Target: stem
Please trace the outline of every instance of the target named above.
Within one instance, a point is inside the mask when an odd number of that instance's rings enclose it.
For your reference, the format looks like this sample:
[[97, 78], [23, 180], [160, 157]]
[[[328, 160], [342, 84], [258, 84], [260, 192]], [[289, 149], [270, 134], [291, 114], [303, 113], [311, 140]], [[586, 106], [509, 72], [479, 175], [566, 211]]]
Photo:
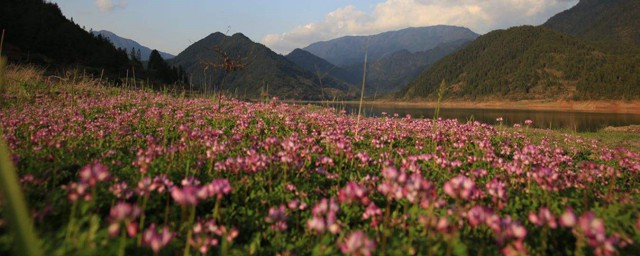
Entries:
[[390, 207], [391, 203], [389, 198], [388, 197], [386, 207], [382, 233], [382, 239], [381, 252], [384, 254], [386, 251], [387, 236], [389, 220], [390, 218]]
[[70, 218], [68, 225], [67, 224], [65, 239], [63, 243], [66, 246], [71, 237], [71, 234], [74, 228], [75, 224], [75, 217], [77, 209], [77, 201], [74, 201], [71, 209]]
[[[140, 221], [139, 225], [139, 229], [141, 232], [144, 228], [145, 220], [145, 213], [147, 202], [148, 202], [149, 194], [147, 193], [144, 197], [143, 199], [141, 211]], [[138, 246], [140, 246], [142, 242], [142, 235], [140, 235], [137, 242]]]
[[118, 253], [119, 256], [123, 256], [125, 255], [126, 243], [126, 226], [128, 226], [128, 223], [126, 223], [124, 229], [122, 229], [120, 239], [120, 241]]
[[196, 206], [194, 204], [191, 209], [188, 226], [187, 227], [188, 229], [186, 238], [185, 243], [185, 247], [183, 255], [185, 256], [189, 256], [190, 254], [190, 250], [189, 252], [190, 246], [189, 240], [191, 239], [193, 228], [192, 230], [193, 223], [195, 219], [195, 211]]
[[220, 201], [221, 201], [220, 199], [216, 199], [216, 200], [213, 211], [213, 219], [217, 221], [219, 213], [219, 209]]

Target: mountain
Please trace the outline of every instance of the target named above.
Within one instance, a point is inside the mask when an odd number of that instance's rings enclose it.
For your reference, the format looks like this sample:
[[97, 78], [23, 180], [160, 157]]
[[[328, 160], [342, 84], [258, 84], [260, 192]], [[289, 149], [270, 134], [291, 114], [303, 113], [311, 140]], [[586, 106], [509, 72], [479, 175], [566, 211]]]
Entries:
[[640, 99], [640, 54], [618, 54], [609, 52], [598, 45], [543, 27], [522, 26], [504, 30], [494, 31], [480, 37], [463, 49], [444, 58], [424, 72], [406, 88], [399, 92], [397, 96], [401, 98], [426, 98], [435, 99], [440, 82], [444, 80], [449, 84], [445, 89], [445, 98], [473, 100], [502, 100], [507, 99], [512, 100], [535, 99], [539, 100], [594, 99]]
[[426, 51], [436, 47], [441, 44], [460, 40], [474, 40], [479, 35], [468, 29], [461, 27], [440, 25], [436, 26], [410, 28], [368, 36], [348, 36], [326, 41], [313, 43], [303, 49], [337, 66], [342, 67], [363, 63], [365, 48], [368, 48], [368, 56], [369, 60], [376, 60], [386, 55], [402, 50], [406, 50], [413, 53], [422, 51]]
[[101, 70], [119, 72], [125, 70], [129, 62], [126, 52], [117, 49], [104, 38], [94, 36], [64, 16], [56, 4], [41, 0], [2, 0], [0, 4], [0, 28], [6, 29], [3, 53], [11, 62], [28, 63], [34, 63], [50, 67], [67, 66], [82, 66], [88, 72], [100, 73]]
[[577, 5], [550, 18], [543, 26], [558, 31], [579, 37], [592, 42], [599, 42], [608, 44], [615, 43], [637, 44], [640, 43], [640, 1], [636, 0], [581, 0]]
[[[220, 84], [229, 93], [244, 98], [259, 98], [267, 96], [276, 96], [285, 98], [306, 99], [322, 99], [336, 97], [347, 97], [350, 89], [348, 84], [332, 79], [324, 79], [321, 86], [315, 75], [307, 71], [261, 44], [255, 43], [245, 36], [239, 33], [229, 36], [216, 32], [202, 39], [190, 46], [171, 60], [171, 64], [182, 66], [190, 75], [190, 79], [193, 84], [202, 88], [219, 90]], [[231, 61], [242, 62], [244, 69], [229, 73], [224, 79], [224, 70], [207, 64], [212, 63], [216, 64], [223, 63], [224, 59], [221, 53], [226, 53]]]
[[[441, 44], [432, 49], [413, 53], [404, 49], [384, 56], [379, 59], [371, 61], [367, 66], [367, 77], [365, 90], [365, 94], [371, 96], [392, 92], [403, 88], [408, 84], [415, 79], [425, 70], [434, 63], [446, 56], [466, 46], [471, 41], [466, 39]], [[361, 81], [363, 64], [356, 64], [344, 68], [347, 72], [357, 75], [358, 81]]]
[[292, 52], [285, 56], [288, 60], [294, 63], [317, 76], [324, 77], [329, 76], [346, 82], [352, 84], [356, 84], [360, 82], [362, 78], [362, 73], [356, 74], [353, 73], [336, 66], [321, 58], [316, 56], [309, 52], [298, 48], [292, 51]]
[[[95, 35], [99, 35], [107, 39], [114, 44], [115, 47], [125, 49], [129, 52], [133, 48], [140, 51], [141, 61], [148, 61], [151, 53], [152, 49], [142, 45], [137, 42], [133, 40], [121, 37], [112, 32], [105, 30], [101, 30], [99, 31], [91, 31]], [[167, 53], [159, 51], [161, 57], [166, 60], [175, 57], [174, 55]]]

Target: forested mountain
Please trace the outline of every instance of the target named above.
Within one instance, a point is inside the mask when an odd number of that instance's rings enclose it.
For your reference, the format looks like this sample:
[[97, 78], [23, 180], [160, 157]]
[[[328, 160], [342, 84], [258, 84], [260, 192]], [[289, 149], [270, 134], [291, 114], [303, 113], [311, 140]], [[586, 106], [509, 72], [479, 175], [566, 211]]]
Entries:
[[[114, 33], [106, 30], [101, 30], [99, 31], [92, 31], [93, 34], [102, 36], [112, 42], [116, 48], [123, 48], [129, 52], [133, 49], [136, 54], [139, 54], [138, 58], [142, 61], [148, 61], [151, 53], [152, 49], [142, 45], [134, 40], [121, 37]], [[175, 57], [174, 55], [164, 52], [158, 51], [161, 57], [166, 60]]]
[[396, 31], [392, 31], [370, 36], [348, 36], [326, 41], [313, 43], [303, 49], [319, 57], [324, 59], [337, 66], [342, 67], [363, 63], [364, 59], [365, 48], [367, 48], [369, 60], [376, 60], [385, 56], [401, 50], [406, 50], [413, 53], [432, 49], [444, 43], [452, 42], [460, 40], [473, 40], [479, 36], [468, 28], [440, 25], [427, 27], [409, 28]]
[[480, 99], [513, 100], [533, 99], [550, 100], [573, 99], [623, 99], [640, 98], [640, 55], [613, 54], [572, 36], [541, 27], [524, 26], [503, 30], [494, 31], [482, 36], [460, 51], [444, 58], [426, 71], [416, 80], [397, 95], [402, 98], [428, 98], [435, 99], [438, 87], [444, 79], [447, 83], [445, 97], [450, 98], [476, 100]]
[[[171, 64], [182, 66], [190, 75], [191, 84], [209, 90], [219, 90], [221, 84], [226, 92], [241, 98], [257, 98], [269, 96], [277, 96], [286, 98], [307, 99], [322, 99], [336, 97], [348, 97], [350, 88], [348, 84], [330, 78], [324, 79], [321, 86], [315, 75], [307, 71], [261, 44], [256, 43], [240, 33], [228, 36], [218, 32], [210, 35], [191, 45], [172, 60]], [[225, 70], [218, 65], [224, 63], [224, 53], [228, 56], [229, 60], [243, 68], [243, 69], [231, 72], [224, 78]]]
[[640, 1], [636, 0], [581, 0], [577, 5], [570, 9], [556, 15], [547, 21], [543, 26], [588, 40], [588, 41], [612, 44], [611, 48], [618, 47], [617, 43], [634, 44], [640, 44]]
[[40, 0], [1, 0], [0, 5], [0, 29], [5, 29], [5, 39], [3, 53], [13, 62], [21, 62], [36, 63], [48, 66], [80, 65], [86, 68], [105, 69], [114, 71], [126, 69], [129, 62], [127, 52], [116, 49], [107, 39], [100, 37], [96, 37], [65, 17], [56, 4]]
[[531, 99], [549, 100], [640, 99], [640, 0], [581, 0], [576, 6], [549, 19], [544, 25], [537, 27], [526, 26], [491, 32], [479, 38], [464, 49], [443, 59], [424, 72], [406, 88], [396, 95], [401, 98], [428, 98], [435, 99], [437, 89], [444, 79], [448, 84], [445, 95], [449, 98], [477, 100], [492, 99], [508, 99], [512, 100]]

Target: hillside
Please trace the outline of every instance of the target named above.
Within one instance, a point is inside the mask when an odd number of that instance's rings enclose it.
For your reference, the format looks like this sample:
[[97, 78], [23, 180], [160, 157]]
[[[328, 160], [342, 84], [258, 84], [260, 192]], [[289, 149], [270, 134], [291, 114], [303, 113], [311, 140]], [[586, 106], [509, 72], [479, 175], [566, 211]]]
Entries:
[[129, 62], [126, 52], [116, 49], [110, 42], [103, 38], [94, 36], [64, 16], [56, 4], [40, 0], [2, 0], [0, 4], [0, 28], [6, 28], [3, 54], [7, 56], [11, 62], [28, 63], [34, 63], [49, 67], [77, 65], [92, 69], [97, 72], [102, 69], [109, 71], [124, 70]]
[[296, 49], [285, 56], [288, 60], [292, 62], [317, 76], [320, 75], [320, 77], [332, 77], [346, 82], [352, 84], [356, 84], [360, 82], [362, 78], [361, 73], [357, 74], [348, 71], [336, 66], [321, 58], [316, 56], [309, 52], [301, 49]]
[[397, 96], [401, 98], [436, 98], [436, 90], [443, 79], [450, 85], [446, 89], [445, 97], [450, 98], [473, 100], [489, 99], [512, 100], [534, 99], [543, 100], [578, 99], [640, 99], [640, 55], [620, 55], [609, 53], [577, 38], [544, 28], [538, 27], [524, 26], [504, 30], [494, 31], [480, 37], [465, 48], [441, 60], [423, 73]]
[[548, 20], [543, 26], [549, 28], [594, 42], [600, 42], [609, 44], [613, 43], [640, 44], [640, 1], [636, 0], [581, 0], [577, 5], [570, 9], [556, 15]]
[[172, 60], [171, 64], [182, 66], [190, 75], [191, 83], [198, 87], [218, 90], [223, 81], [224, 71], [218, 68], [208, 67], [207, 63], [221, 63], [224, 57], [215, 50], [216, 46], [228, 54], [231, 59], [240, 60], [244, 64], [244, 69], [229, 74], [224, 81], [223, 90], [242, 98], [256, 98], [276, 96], [285, 98], [308, 99], [320, 99], [336, 97], [346, 97], [350, 88], [347, 84], [331, 79], [324, 79], [321, 87], [314, 75], [261, 44], [256, 43], [240, 33], [228, 36], [218, 32], [210, 35], [191, 45]]
[[[128, 50], [126, 51], [131, 51], [131, 49], [139, 50], [141, 57], [140, 61], [148, 61], [150, 55], [153, 50], [148, 47], [144, 46], [137, 42], [133, 40], [126, 38], [121, 37], [114, 33], [106, 30], [102, 30], [98, 31], [91, 31], [95, 35], [99, 35], [107, 39], [114, 44], [115, 48], [122, 48]], [[161, 57], [166, 60], [175, 57], [174, 55], [165, 52], [159, 51]]]
[[441, 44], [461, 40], [473, 40], [479, 35], [466, 28], [440, 25], [428, 27], [410, 28], [396, 31], [392, 31], [370, 36], [348, 36], [326, 41], [313, 43], [303, 49], [319, 57], [324, 59], [337, 66], [342, 67], [362, 63], [364, 58], [365, 48], [368, 48], [368, 56], [369, 60], [376, 60], [386, 55], [402, 50], [406, 50], [413, 53], [432, 49]]

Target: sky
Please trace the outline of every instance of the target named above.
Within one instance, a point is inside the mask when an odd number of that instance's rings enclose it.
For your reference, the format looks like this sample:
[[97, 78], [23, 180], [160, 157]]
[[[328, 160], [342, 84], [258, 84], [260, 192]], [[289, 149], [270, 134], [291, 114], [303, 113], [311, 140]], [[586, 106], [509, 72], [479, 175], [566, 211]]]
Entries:
[[369, 35], [411, 27], [439, 25], [453, 25], [467, 27], [479, 34], [520, 25], [539, 25], [555, 14], [574, 6], [579, 0], [358, 0], [202, 0], [49, 0], [58, 4], [64, 15], [87, 29], [111, 31], [122, 37], [132, 39], [148, 47], [176, 55], [193, 43], [216, 31], [229, 34], [242, 33], [256, 42], [262, 43], [276, 52], [286, 54], [296, 48], [301, 48], [318, 41], [324, 41], [348, 35]]

